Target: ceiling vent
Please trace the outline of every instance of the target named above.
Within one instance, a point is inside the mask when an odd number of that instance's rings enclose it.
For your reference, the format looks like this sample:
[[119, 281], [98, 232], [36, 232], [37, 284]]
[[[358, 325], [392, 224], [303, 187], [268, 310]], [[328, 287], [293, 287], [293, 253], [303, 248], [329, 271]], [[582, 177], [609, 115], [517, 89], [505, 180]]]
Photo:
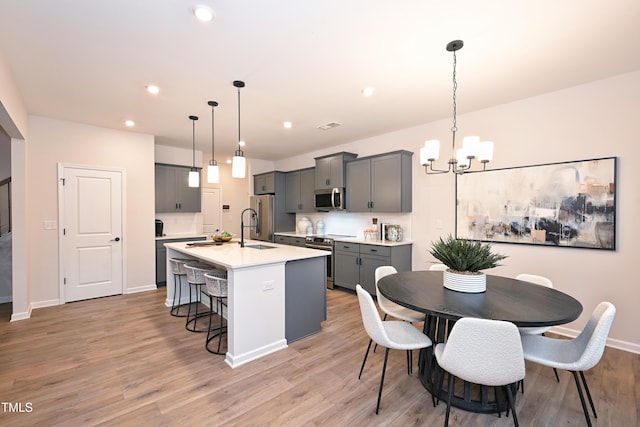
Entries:
[[341, 124], [337, 122], [330, 122], [317, 126], [318, 129], [323, 130], [328, 130], [336, 127], [341, 126]]

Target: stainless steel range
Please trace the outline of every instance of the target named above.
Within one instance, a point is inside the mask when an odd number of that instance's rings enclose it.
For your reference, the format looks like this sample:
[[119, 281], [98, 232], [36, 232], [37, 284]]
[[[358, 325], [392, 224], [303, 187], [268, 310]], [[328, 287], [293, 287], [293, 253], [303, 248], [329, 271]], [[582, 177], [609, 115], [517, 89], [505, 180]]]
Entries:
[[326, 235], [310, 235], [305, 238], [305, 246], [309, 248], [328, 251], [332, 252], [327, 258], [327, 288], [332, 289], [334, 288], [333, 271], [334, 243], [334, 239], [339, 238], [348, 238], [356, 236], [328, 234]]

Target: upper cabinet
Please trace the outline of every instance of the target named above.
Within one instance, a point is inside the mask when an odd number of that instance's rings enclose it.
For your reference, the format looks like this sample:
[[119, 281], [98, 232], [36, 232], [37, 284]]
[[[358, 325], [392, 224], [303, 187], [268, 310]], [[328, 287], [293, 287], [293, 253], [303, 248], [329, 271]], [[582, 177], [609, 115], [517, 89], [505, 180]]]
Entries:
[[276, 190], [276, 172], [270, 172], [266, 173], [254, 175], [254, 195], [275, 194]]
[[286, 173], [286, 212], [293, 213], [314, 212], [314, 202], [315, 178], [315, 168], [309, 168], [300, 170], [292, 171]]
[[397, 151], [389, 153], [348, 161], [346, 165], [346, 209], [351, 212], [412, 212], [412, 153], [408, 151]]
[[189, 167], [163, 164], [155, 164], [155, 209], [156, 213], [184, 212], [201, 212], [201, 187], [188, 187], [188, 175], [191, 168]]
[[345, 162], [348, 160], [357, 158], [357, 154], [344, 152], [334, 154], [315, 158], [316, 163], [315, 176], [315, 189], [323, 189], [340, 188], [345, 187]]
[[253, 191], [254, 195], [263, 195], [270, 194], [277, 195], [282, 202], [282, 207], [284, 210], [284, 204], [286, 188], [285, 189], [287, 173], [279, 171], [273, 171], [264, 173], [253, 175], [254, 185]]

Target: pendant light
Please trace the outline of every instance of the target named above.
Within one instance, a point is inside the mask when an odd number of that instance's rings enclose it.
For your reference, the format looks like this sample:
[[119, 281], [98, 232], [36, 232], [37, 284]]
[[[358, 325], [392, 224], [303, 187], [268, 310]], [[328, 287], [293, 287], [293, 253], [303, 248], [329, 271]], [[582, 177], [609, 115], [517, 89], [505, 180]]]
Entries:
[[199, 172], [195, 165], [195, 122], [199, 117], [191, 115], [189, 118], [192, 122], [192, 147], [193, 160], [192, 167], [188, 175], [188, 187], [199, 187], [200, 183], [199, 182]]
[[456, 97], [457, 86], [456, 73], [456, 51], [463, 47], [463, 40], [455, 40], [448, 43], [446, 47], [447, 51], [453, 52], [453, 122], [451, 130], [452, 134], [452, 153], [449, 161], [447, 170], [433, 169], [433, 162], [439, 158], [440, 150], [440, 140], [429, 140], [425, 142], [425, 146], [420, 149], [420, 162], [427, 174], [435, 174], [451, 172], [458, 174], [470, 169], [472, 160], [476, 158], [483, 164], [483, 171], [486, 167], [486, 164], [492, 160], [493, 152], [493, 141], [480, 142], [479, 136], [469, 136], [464, 138], [462, 148], [456, 150], [456, 132], [458, 131], [456, 114], [457, 110]]
[[212, 132], [211, 159], [208, 166], [207, 173], [207, 177], [208, 183], [219, 183], [219, 168], [215, 159], [214, 150], [214, 128], [215, 130], [214, 121], [214, 108], [219, 104], [215, 101], [208, 101], [208, 105], [210, 105], [212, 114]]
[[240, 119], [241, 115], [240, 104], [240, 89], [246, 85], [243, 81], [234, 81], [233, 84], [238, 90], [238, 150], [235, 152], [232, 163], [232, 177], [237, 178], [245, 178], [246, 172], [246, 159], [243, 152], [241, 148], [245, 144], [241, 139], [240, 131], [241, 127], [241, 123]]

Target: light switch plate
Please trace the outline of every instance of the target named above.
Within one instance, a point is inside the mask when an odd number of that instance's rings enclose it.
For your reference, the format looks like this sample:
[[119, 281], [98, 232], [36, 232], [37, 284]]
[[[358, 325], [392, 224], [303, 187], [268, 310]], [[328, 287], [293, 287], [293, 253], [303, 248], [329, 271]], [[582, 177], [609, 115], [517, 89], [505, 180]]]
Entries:
[[47, 230], [55, 230], [57, 227], [56, 220], [45, 220], [44, 223], [44, 229]]

